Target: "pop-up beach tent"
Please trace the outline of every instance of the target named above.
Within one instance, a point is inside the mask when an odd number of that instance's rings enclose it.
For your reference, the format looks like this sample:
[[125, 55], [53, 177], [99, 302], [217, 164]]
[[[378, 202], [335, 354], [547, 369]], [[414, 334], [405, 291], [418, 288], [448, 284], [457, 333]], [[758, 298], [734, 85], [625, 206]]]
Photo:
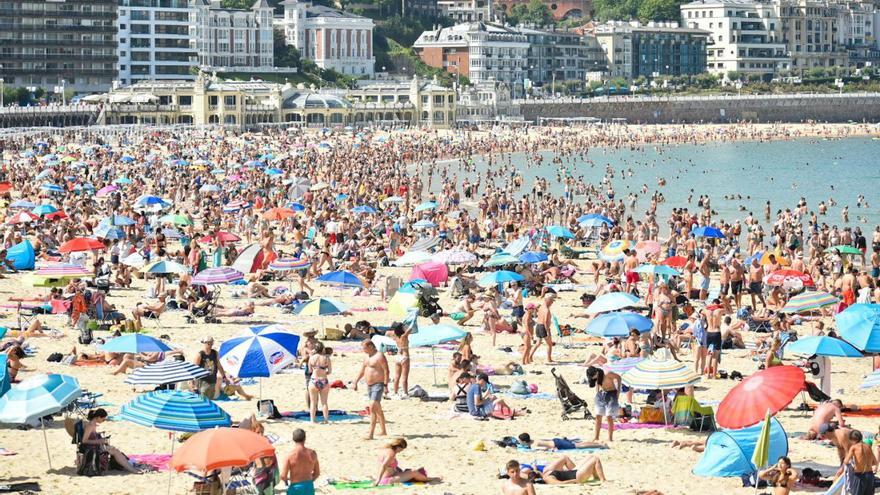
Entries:
[[16, 270], [33, 270], [35, 266], [35, 255], [34, 248], [28, 240], [22, 242], [11, 247], [7, 251], [7, 259], [13, 261], [13, 265]]
[[[720, 430], [715, 432], [709, 437], [702, 456], [693, 470], [695, 475], [707, 477], [737, 477], [754, 473], [756, 469], [751, 460], [756, 447], [756, 443], [761, 432], [762, 424], [758, 424], [750, 427], [736, 430]], [[788, 454], [788, 443], [786, 434], [782, 426], [775, 417], [771, 421], [769, 454], [768, 458], [772, 464], [780, 457]]]
[[0, 357], [0, 397], [10, 390], [10, 380], [9, 375], [7, 369], [7, 356], [3, 353]]

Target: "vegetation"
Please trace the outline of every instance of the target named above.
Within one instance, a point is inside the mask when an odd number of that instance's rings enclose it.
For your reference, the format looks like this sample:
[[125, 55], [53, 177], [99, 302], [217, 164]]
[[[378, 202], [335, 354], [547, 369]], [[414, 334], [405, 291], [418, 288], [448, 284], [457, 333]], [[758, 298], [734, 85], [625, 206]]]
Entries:
[[630, 20], [637, 19], [644, 23], [652, 21], [680, 21], [680, 5], [688, 0], [594, 0], [595, 17], [600, 21], [617, 20]]
[[[43, 98], [47, 96], [46, 91], [42, 88], [38, 88], [33, 94], [24, 87], [16, 87], [4, 85], [3, 92], [3, 104], [6, 106], [13, 105], [28, 106], [36, 104]], [[68, 99], [73, 95], [72, 90], [68, 90], [67, 95]]]
[[526, 4], [515, 4], [506, 14], [506, 19], [508, 23], [512, 25], [525, 24], [532, 24], [538, 26], [546, 26], [553, 23], [553, 18], [550, 9], [540, 0], [531, 0]]

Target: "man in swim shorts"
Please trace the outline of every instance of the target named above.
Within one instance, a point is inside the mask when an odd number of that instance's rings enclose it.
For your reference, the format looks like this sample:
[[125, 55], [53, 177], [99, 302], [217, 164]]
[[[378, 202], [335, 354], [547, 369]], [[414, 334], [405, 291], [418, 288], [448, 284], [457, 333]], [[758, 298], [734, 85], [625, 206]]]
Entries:
[[520, 444], [531, 449], [552, 450], [569, 450], [595, 448], [607, 448], [607, 444], [595, 442], [588, 442], [577, 440], [573, 440], [566, 438], [560, 438], [532, 440], [528, 433], [523, 433], [518, 436], [518, 440]]
[[359, 381], [364, 378], [368, 388], [368, 398], [370, 402], [370, 429], [367, 439], [372, 439], [378, 422], [381, 436], [387, 435], [384, 412], [381, 405], [382, 398], [386, 390], [389, 379], [389, 370], [387, 361], [383, 353], [378, 352], [374, 343], [369, 339], [362, 343], [363, 350], [367, 356], [364, 361], [357, 377], [354, 381], [353, 390], [357, 391]]

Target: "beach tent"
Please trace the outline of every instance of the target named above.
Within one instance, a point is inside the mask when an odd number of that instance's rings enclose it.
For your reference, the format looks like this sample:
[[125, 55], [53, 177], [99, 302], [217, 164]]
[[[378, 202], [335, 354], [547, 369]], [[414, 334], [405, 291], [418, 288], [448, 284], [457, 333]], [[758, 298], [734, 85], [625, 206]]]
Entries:
[[13, 266], [18, 270], [33, 270], [35, 266], [35, 255], [33, 247], [29, 241], [26, 240], [7, 249], [7, 259], [13, 261]]
[[262, 247], [257, 243], [249, 245], [241, 251], [232, 266], [232, 268], [244, 274], [247, 274], [255, 272], [262, 262]]
[[442, 263], [432, 262], [427, 262], [414, 266], [409, 280], [423, 279], [435, 287], [439, 286], [441, 283], [445, 283], [448, 279], [448, 269], [446, 265]]
[[7, 369], [7, 357], [4, 353], [0, 357], [0, 397], [10, 390], [10, 380]]
[[[755, 469], [751, 459], [755, 449], [757, 441], [763, 425], [759, 424], [747, 428], [732, 430], [725, 429], [714, 432], [707, 441], [704, 453], [693, 470], [695, 475], [707, 477], [737, 477], [754, 473]], [[786, 433], [782, 426], [776, 418], [772, 418], [771, 423], [769, 457], [771, 464], [780, 457], [788, 454], [788, 443]]]

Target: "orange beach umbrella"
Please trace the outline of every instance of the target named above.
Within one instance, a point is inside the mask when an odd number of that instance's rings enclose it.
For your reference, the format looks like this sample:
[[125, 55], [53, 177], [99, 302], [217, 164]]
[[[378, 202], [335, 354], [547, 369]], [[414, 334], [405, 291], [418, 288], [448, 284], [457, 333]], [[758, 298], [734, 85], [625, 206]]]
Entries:
[[189, 469], [206, 472], [229, 467], [240, 467], [245, 466], [260, 458], [274, 455], [275, 449], [269, 441], [263, 436], [246, 429], [221, 427], [202, 431], [189, 438], [178, 451], [173, 454], [169, 467], [179, 472]]

